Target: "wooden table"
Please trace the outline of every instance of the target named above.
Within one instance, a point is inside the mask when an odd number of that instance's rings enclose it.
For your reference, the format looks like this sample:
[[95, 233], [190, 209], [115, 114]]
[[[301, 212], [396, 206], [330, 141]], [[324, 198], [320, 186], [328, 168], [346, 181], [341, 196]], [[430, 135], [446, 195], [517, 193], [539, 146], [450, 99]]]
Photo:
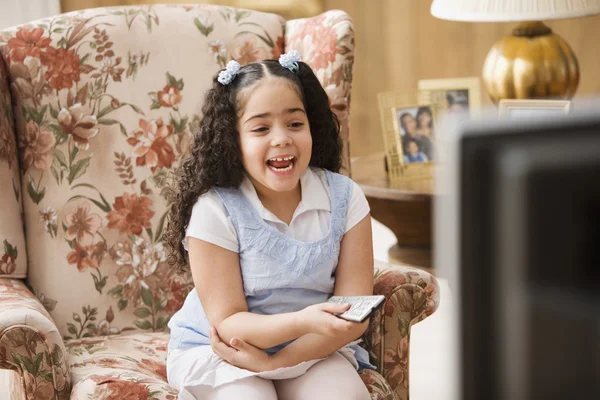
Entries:
[[385, 169], [384, 152], [372, 155], [355, 158], [351, 162], [351, 177], [361, 188], [367, 197], [371, 210], [371, 216], [389, 228], [396, 235], [397, 243], [389, 249], [389, 257], [392, 262], [428, 269], [432, 269], [432, 211], [433, 179], [395, 183], [391, 183], [387, 176]]

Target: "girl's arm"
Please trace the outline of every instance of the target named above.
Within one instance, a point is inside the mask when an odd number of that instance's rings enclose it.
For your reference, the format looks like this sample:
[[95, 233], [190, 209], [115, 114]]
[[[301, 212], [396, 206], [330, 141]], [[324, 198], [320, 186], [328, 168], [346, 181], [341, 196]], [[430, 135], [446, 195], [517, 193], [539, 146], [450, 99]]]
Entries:
[[190, 265], [195, 288], [210, 324], [217, 329], [222, 339], [227, 343], [234, 336], [256, 347], [264, 349], [295, 339], [304, 334], [297, 320], [297, 313], [280, 314], [275, 316], [258, 315], [249, 313], [244, 294], [238, 254], [208, 242], [194, 238], [188, 237]]
[[[339, 261], [336, 271], [336, 276], [334, 292], [334, 296], [345, 296], [372, 295], [374, 279], [374, 267], [370, 213], [367, 216], [345, 234], [342, 240]], [[271, 357], [272, 367], [273, 369], [295, 365], [300, 362], [327, 357], [345, 345], [360, 337], [367, 329], [369, 319], [362, 323], [352, 323], [352, 327], [349, 331], [341, 333], [334, 337], [311, 333], [304, 335]]]
[[334, 312], [344, 312], [347, 308], [340, 305], [329, 305], [314, 307], [297, 312], [272, 315], [262, 315], [249, 313], [244, 294], [238, 254], [205, 241], [188, 237], [189, 256], [192, 275], [196, 290], [210, 324], [216, 328], [222, 340], [227, 344], [234, 337], [261, 349], [266, 349], [298, 338], [309, 332], [313, 324], [307, 321], [321, 321], [323, 326], [330, 326], [332, 332], [348, 330], [352, 324], [333, 316]]

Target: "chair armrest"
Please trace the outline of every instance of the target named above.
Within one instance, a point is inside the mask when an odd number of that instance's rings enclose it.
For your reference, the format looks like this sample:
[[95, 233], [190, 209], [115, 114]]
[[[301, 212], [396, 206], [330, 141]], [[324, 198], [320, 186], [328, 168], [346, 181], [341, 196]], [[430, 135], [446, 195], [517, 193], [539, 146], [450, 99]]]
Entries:
[[365, 369], [361, 371], [360, 370], [359, 375], [367, 388], [371, 397], [369, 398], [372, 400], [404, 400], [399, 398], [398, 398], [396, 393], [385, 379], [384, 377], [377, 372], [370, 369]]
[[426, 271], [410, 267], [387, 264], [376, 262], [375, 273], [374, 294], [386, 296], [384, 304], [372, 317], [368, 329], [363, 337], [367, 348], [370, 352], [372, 362], [401, 399], [408, 398], [408, 371], [410, 330], [412, 325], [421, 321], [435, 312], [439, 304], [439, 286], [436, 279]]
[[50, 316], [36, 296], [28, 290], [23, 282], [15, 279], [0, 279], [0, 368], [16, 370], [21, 376], [27, 398], [44, 399], [68, 399], [70, 395], [70, 376], [67, 364], [67, 355], [63, 341], [57, 328]]

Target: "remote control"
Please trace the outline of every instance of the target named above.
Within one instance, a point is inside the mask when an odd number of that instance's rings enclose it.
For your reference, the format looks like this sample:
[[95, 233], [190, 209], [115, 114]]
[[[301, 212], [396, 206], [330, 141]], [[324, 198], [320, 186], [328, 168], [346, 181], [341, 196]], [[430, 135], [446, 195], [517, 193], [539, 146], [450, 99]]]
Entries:
[[328, 302], [343, 304], [347, 303], [351, 305], [351, 308], [347, 311], [341, 314], [335, 314], [339, 317], [351, 321], [358, 322], [362, 322], [371, 315], [371, 313], [377, 309], [383, 302], [386, 296], [380, 295], [374, 295], [372, 296], [334, 296], [329, 299]]

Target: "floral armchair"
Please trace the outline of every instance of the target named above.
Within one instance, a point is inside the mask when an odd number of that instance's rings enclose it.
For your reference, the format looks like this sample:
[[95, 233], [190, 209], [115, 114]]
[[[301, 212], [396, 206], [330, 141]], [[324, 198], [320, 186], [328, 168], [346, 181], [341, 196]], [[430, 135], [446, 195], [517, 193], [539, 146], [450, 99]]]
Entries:
[[[178, 393], [166, 383], [167, 322], [193, 287], [190, 277], [177, 275], [168, 265], [161, 239], [167, 206], [161, 192], [161, 182], [186, 152], [199, 122], [202, 94], [210, 86], [211, 77], [233, 57], [242, 64], [265, 58], [277, 58], [284, 50], [297, 49], [314, 69], [331, 98], [332, 107], [341, 120], [346, 162], [348, 158], [348, 117], [354, 46], [352, 22], [343, 11], [330, 11], [313, 18], [287, 21], [276, 15], [220, 6], [192, 5], [157, 5], [153, 6], [102, 8], [65, 14], [0, 31], [0, 187], [0, 287], [0, 373], [9, 374], [11, 399], [175, 399]], [[377, 269], [375, 292], [386, 296], [385, 306], [373, 318], [363, 341], [379, 370], [361, 374], [374, 399], [408, 399], [408, 350], [411, 325], [434, 312], [438, 303], [438, 285], [433, 277], [420, 270], [379, 265]]]

